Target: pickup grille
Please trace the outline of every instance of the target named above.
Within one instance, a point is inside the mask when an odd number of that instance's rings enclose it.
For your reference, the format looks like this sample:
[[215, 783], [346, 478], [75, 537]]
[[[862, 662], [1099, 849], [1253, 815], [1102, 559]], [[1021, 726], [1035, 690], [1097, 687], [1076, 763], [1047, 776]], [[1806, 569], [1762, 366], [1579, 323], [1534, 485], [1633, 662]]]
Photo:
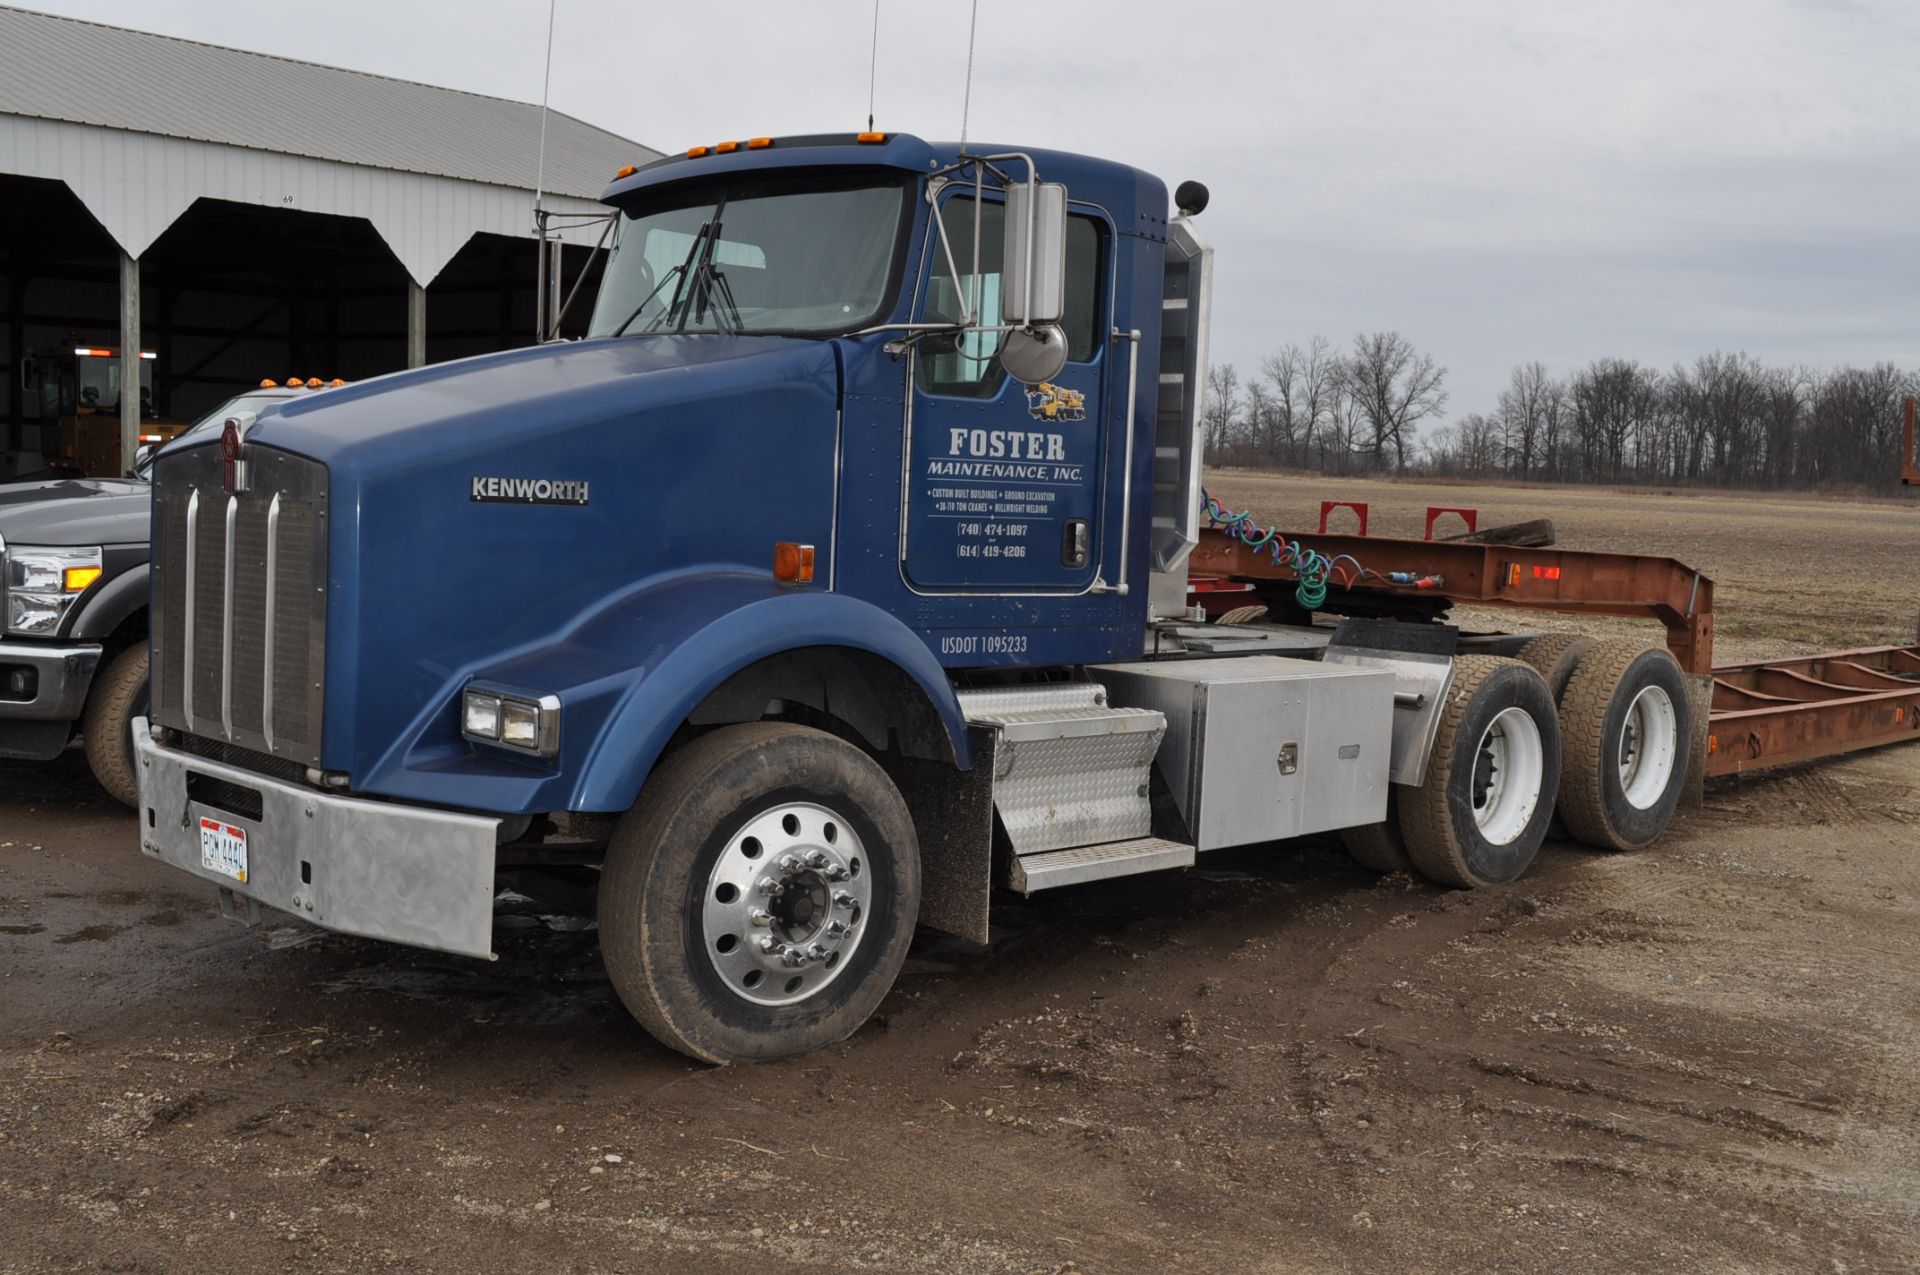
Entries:
[[167, 727], [305, 765], [320, 764], [325, 620], [327, 471], [317, 462], [255, 445], [249, 447], [247, 491], [229, 496], [217, 447], [199, 447], [159, 461], [154, 486], [153, 717]]

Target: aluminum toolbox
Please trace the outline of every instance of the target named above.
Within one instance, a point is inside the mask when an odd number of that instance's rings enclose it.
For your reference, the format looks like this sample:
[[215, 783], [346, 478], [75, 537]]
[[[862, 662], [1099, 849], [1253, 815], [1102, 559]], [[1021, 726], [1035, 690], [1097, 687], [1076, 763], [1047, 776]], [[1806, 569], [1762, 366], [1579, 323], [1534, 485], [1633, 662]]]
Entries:
[[1097, 666], [1089, 672], [1107, 687], [1112, 705], [1160, 710], [1168, 722], [1157, 763], [1199, 851], [1242, 845], [1379, 822], [1385, 818], [1396, 680], [1391, 672], [1273, 656], [1247, 656], [1211, 659], [1153, 661]]

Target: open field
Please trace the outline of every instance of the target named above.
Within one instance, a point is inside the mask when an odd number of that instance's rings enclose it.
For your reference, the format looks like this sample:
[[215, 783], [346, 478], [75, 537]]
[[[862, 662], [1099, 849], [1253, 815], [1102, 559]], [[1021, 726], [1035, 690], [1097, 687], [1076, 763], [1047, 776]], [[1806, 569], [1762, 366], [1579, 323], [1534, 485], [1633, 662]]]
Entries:
[[[1371, 502], [1372, 534], [1419, 537], [1427, 505], [1476, 507], [1483, 527], [1549, 516], [1555, 521], [1561, 546], [1668, 555], [1701, 570], [1716, 583], [1716, 656], [1721, 662], [1772, 657], [1827, 648], [1914, 641], [1920, 594], [1913, 586], [1915, 556], [1920, 550], [1920, 500], [1837, 498], [1745, 492], [1699, 494], [1557, 486], [1467, 485], [1213, 470], [1207, 484], [1214, 498], [1292, 531], [1312, 532], [1322, 498]], [[1567, 628], [1575, 622], [1547, 614], [1463, 609], [1460, 621], [1492, 628]], [[1351, 530], [1351, 515], [1340, 510], [1334, 528]], [[1605, 621], [1623, 631], [1648, 628], [1630, 621]], [[1439, 534], [1461, 529], [1449, 518]]]
[[[1550, 842], [1531, 874], [1507, 890], [1461, 893], [1358, 870], [1326, 839], [1210, 855], [1197, 870], [998, 902], [993, 947], [977, 953], [925, 935], [876, 1021], [840, 1047], [786, 1064], [726, 1070], [698, 1067], [652, 1043], [616, 1003], [589, 924], [502, 901], [495, 963], [434, 956], [282, 924], [263, 936], [222, 922], [209, 890], [138, 855], [133, 816], [101, 797], [74, 751], [50, 768], [0, 764], [0, 1274], [117, 1271], [833, 1272], [1906, 1271], [1920, 1263], [1920, 747], [1712, 786], [1652, 851], [1608, 856]], [[1908, 637], [1915, 596], [1899, 559], [1920, 540], [1915, 512], [1895, 506], [1446, 487], [1226, 475], [1214, 494], [1309, 527], [1320, 494], [1376, 500], [1377, 529], [1418, 533], [1418, 505], [1474, 502], [1492, 521], [1551, 513], [1569, 545], [1661, 549], [1720, 579], [1722, 656]]]

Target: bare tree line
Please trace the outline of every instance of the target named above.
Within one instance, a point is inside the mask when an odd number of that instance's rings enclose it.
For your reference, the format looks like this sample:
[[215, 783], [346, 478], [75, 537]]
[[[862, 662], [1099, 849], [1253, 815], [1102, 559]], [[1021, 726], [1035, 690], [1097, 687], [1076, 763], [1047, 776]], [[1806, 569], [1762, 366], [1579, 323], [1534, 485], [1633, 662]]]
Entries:
[[1210, 368], [1204, 424], [1208, 459], [1215, 463], [1306, 468], [1333, 473], [1392, 471], [1559, 482], [1797, 488], [1837, 485], [1885, 486], [1896, 480], [1903, 398], [1920, 392], [1920, 373], [1886, 364], [1828, 369], [1768, 366], [1743, 353], [1714, 352], [1664, 372], [1631, 359], [1603, 358], [1561, 377], [1537, 361], [1515, 367], [1491, 411], [1469, 413], [1419, 436], [1417, 427], [1438, 417], [1446, 402], [1445, 371], [1398, 332], [1359, 334], [1348, 351], [1336, 350], [1324, 336], [1285, 346], [1245, 380], [1231, 364]]

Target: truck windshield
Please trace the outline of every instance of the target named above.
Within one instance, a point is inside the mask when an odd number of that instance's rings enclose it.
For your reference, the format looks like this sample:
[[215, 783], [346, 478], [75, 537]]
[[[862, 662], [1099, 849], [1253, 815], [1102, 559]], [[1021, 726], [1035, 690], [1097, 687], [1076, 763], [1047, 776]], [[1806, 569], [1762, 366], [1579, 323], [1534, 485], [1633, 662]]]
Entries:
[[797, 181], [760, 178], [737, 184], [665, 191], [624, 208], [589, 330], [590, 337], [669, 332], [734, 332], [821, 336], [854, 331], [878, 320], [888, 305], [906, 207], [906, 181], [869, 178]]

